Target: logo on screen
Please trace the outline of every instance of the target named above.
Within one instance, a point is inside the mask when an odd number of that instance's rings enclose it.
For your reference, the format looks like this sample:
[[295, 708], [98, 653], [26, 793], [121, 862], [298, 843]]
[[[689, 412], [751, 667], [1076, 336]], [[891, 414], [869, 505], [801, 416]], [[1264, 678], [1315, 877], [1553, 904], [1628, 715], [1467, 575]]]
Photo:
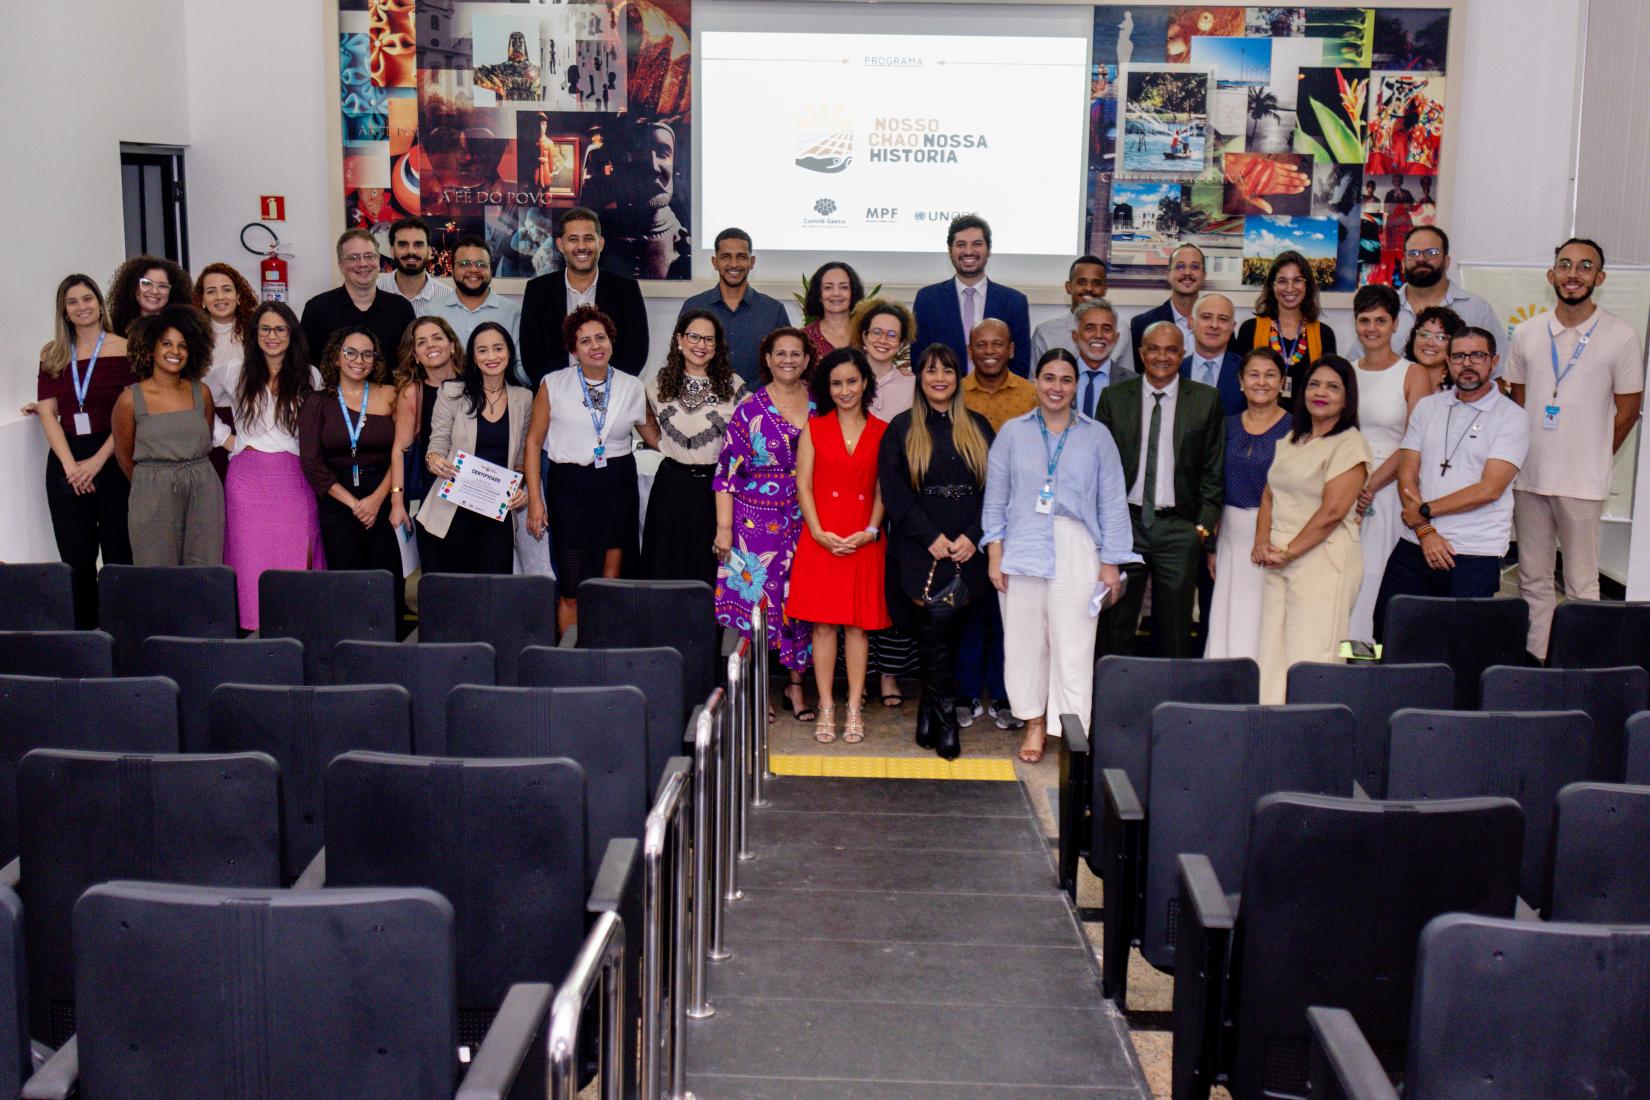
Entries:
[[851, 118], [841, 108], [816, 106], [808, 109], [799, 119], [795, 139], [795, 165], [806, 170], [832, 175], [845, 170], [853, 160], [854, 136]]

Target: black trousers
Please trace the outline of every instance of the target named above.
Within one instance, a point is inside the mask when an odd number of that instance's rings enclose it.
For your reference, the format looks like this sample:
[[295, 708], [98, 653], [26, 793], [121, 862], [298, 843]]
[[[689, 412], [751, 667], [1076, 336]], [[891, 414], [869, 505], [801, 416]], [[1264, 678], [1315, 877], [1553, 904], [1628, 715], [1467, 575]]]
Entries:
[[1144, 565], [1125, 565], [1122, 570], [1129, 579], [1122, 598], [1100, 616], [1097, 628], [1098, 654], [1132, 656], [1148, 577], [1152, 583], [1152, 655], [1160, 657], [1188, 657], [1192, 655], [1191, 627], [1199, 561], [1203, 556], [1202, 545], [1193, 523], [1179, 515], [1159, 513], [1149, 529], [1142, 525], [1140, 509], [1130, 505], [1134, 536], [1134, 551], [1144, 559]]
[[1387, 609], [1392, 597], [1405, 594], [1426, 596], [1486, 598], [1496, 596], [1500, 587], [1501, 557], [1456, 554], [1454, 568], [1439, 571], [1430, 567], [1418, 545], [1401, 537], [1388, 559], [1378, 592], [1374, 615], [1376, 642], [1384, 642]]
[[508, 575], [512, 573], [514, 564], [513, 520], [509, 517], [502, 521], [492, 520], [467, 509], [460, 508], [455, 511], [445, 537], [435, 538], [420, 530], [425, 536], [420, 543], [421, 561], [426, 543], [434, 557], [434, 561], [423, 561], [422, 568], [425, 572]]
[[[328, 571], [379, 569], [388, 571], [394, 579], [396, 626], [398, 638], [411, 630], [406, 623], [405, 585], [402, 575], [398, 536], [389, 521], [390, 499], [388, 493], [371, 528], [365, 528], [349, 509], [329, 495], [320, 496], [318, 503], [318, 521]], [[346, 486], [348, 490], [359, 498], [373, 493], [386, 472], [382, 469], [363, 468], [360, 487]]]
[[[65, 471], [54, 451], [47, 458], [45, 481], [47, 501], [60, 559], [71, 567], [76, 629], [94, 629], [98, 622], [98, 599], [97, 576], [99, 554], [104, 564], [130, 564], [132, 560], [127, 513], [129, 482], [112, 456], [94, 480], [95, 492], [77, 495], [68, 484]], [[93, 456], [109, 437], [107, 433], [84, 436], [68, 435], [68, 445], [77, 462]]]

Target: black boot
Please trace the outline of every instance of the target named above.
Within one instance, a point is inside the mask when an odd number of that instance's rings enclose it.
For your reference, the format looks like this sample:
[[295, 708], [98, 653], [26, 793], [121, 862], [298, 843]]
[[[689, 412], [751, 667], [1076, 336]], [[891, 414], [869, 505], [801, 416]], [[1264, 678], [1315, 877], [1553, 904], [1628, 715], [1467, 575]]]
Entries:
[[934, 629], [925, 614], [919, 612], [915, 632], [918, 647], [919, 665], [919, 695], [916, 720], [915, 743], [920, 748], [931, 750], [935, 747], [933, 732], [932, 713], [937, 701], [930, 677], [927, 673]]
[[925, 731], [931, 745], [942, 759], [956, 759], [961, 750], [955, 708], [951, 693], [957, 637], [960, 627], [953, 614], [937, 624], [925, 615], [918, 635], [922, 696], [927, 722]]

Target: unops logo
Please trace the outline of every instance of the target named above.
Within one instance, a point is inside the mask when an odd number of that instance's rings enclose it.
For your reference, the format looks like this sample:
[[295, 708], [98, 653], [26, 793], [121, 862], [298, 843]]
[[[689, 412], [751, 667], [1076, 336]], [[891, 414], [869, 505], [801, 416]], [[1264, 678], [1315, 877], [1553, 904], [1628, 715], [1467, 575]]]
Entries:
[[851, 119], [841, 107], [816, 105], [805, 111], [798, 121], [796, 136], [796, 154], [794, 163], [802, 169], [831, 175], [845, 170], [853, 160], [854, 136]]

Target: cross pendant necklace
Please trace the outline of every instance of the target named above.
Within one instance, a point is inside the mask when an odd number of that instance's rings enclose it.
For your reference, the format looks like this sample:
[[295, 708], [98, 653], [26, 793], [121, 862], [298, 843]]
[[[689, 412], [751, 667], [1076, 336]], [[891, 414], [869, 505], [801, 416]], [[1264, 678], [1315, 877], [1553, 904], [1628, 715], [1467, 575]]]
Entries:
[[1440, 474], [1447, 474], [1451, 464], [1450, 460], [1447, 457], [1440, 465]]

